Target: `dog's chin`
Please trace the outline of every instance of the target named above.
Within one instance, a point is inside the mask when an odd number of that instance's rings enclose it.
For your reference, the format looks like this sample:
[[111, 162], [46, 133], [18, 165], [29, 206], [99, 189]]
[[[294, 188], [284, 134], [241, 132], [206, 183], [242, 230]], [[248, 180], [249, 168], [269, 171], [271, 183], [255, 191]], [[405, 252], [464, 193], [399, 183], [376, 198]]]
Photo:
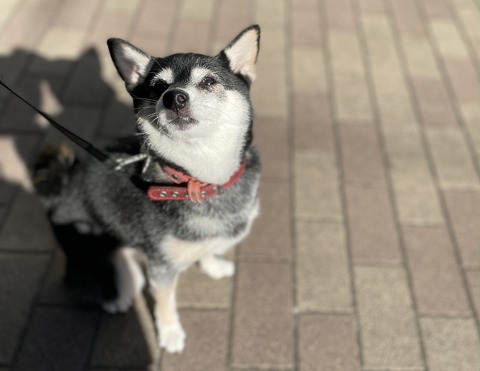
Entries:
[[173, 119], [168, 122], [168, 126], [173, 129], [177, 129], [183, 131], [191, 129], [191, 128], [197, 124], [198, 124], [198, 120], [195, 119], [191, 117], [178, 117], [174, 119]]

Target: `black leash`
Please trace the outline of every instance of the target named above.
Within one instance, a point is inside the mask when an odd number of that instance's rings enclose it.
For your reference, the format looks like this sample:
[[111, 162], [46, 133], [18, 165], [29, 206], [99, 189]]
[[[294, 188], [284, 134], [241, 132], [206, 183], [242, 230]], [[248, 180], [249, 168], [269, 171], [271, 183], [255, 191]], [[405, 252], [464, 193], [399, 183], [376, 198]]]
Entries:
[[6, 84], [0, 78], [0, 84], [6, 89], [22, 101], [47, 120], [50, 124], [91, 155], [101, 162], [112, 166], [116, 168], [121, 167], [118, 163], [111, 158], [108, 154], [92, 145], [92, 144], [80, 137], [66, 128], [56, 121], [50, 116], [44, 112], [40, 110], [30, 103], [20, 95], [13, 90]]

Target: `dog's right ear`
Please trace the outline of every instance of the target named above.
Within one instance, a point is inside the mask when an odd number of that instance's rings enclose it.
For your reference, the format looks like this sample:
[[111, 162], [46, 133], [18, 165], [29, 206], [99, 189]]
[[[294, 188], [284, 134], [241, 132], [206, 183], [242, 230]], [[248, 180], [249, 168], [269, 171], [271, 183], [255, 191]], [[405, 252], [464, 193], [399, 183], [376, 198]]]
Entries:
[[125, 82], [127, 90], [130, 91], [134, 89], [137, 85], [143, 81], [147, 74], [153, 61], [151, 56], [127, 42], [121, 39], [115, 38], [110, 38], [107, 42], [111, 57], [116, 68], [120, 76]]

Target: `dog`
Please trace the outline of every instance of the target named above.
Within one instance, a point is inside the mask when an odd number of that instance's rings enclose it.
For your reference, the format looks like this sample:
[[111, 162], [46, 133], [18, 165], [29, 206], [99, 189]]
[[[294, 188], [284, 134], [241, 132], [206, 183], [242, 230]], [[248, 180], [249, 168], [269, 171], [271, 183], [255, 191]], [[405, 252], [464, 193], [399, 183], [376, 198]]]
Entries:
[[118, 140], [107, 148], [108, 154], [119, 165], [114, 168], [93, 158], [79, 159], [69, 147], [62, 145], [48, 148], [40, 155], [35, 168], [35, 187], [46, 209], [56, 237], [67, 255], [66, 282], [76, 296], [98, 302], [108, 313], [126, 312], [147, 283], [155, 303], [153, 312], [160, 346], [170, 353], [181, 352], [184, 348], [186, 336], [179, 319], [175, 296], [178, 275], [197, 262], [203, 272], [215, 279], [232, 276], [235, 270], [234, 263], [221, 257], [247, 235], [259, 211], [259, 197], [260, 159], [252, 141], [253, 110], [250, 97], [250, 87], [255, 78], [255, 68], [260, 40], [260, 27], [254, 24], [244, 30], [216, 56], [187, 53], [175, 54], [162, 58], [155, 58], [123, 39], [109, 39], [107, 43], [113, 62], [131, 97], [136, 118], [136, 135]]

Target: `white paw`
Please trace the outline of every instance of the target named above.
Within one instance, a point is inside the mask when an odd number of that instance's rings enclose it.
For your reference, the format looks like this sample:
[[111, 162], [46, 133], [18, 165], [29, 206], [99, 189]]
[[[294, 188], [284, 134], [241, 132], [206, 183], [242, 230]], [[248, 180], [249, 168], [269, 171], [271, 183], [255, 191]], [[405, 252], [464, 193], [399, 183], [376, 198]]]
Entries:
[[180, 324], [166, 327], [160, 329], [160, 337], [159, 341], [161, 348], [164, 348], [167, 352], [172, 353], [179, 353], [183, 351], [185, 344], [186, 335], [183, 329]]
[[227, 260], [213, 256], [209, 256], [209, 257], [202, 259], [200, 263], [201, 270], [209, 276], [214, 279], [219, 279], [233, 276], [235, 272], [235, 264]]
[[126, 297], [124, 298], [119, 298], [116, 300], [108, 302], [102, 303], [101, 305], [104, 311], [105, 311], [112, 314], [119, 313], [124, 313], [128, 311], [129, 309], [133, 304], [133, 297]]

